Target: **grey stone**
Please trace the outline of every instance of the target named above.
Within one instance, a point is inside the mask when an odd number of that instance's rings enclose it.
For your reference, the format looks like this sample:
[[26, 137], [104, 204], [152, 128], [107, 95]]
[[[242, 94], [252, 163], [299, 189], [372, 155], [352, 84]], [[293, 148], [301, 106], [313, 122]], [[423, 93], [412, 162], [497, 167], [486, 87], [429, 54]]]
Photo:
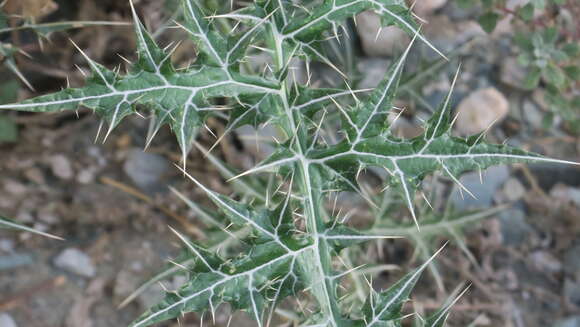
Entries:
[[62, 179], [67, 180], [72, 178], [74, 174], [71, 164], [69, 160], [66, 156], [59, 154], [49, 157], [49, 162], [52, 173], [57, 177]]
[[10, 253], [14, 252], [15, 246], [15, 242], [11, 239], [0, 239], [0, 252], [9, 253]]
[[530, 254], [530, 259], [532, 264], [539, 270], [550, 273], [559, 273], [562, 269], [562, 265], [561, 261], [548, 251], [544, 251], [538, 250]]
[[5, 256], [0, 256], [0, 271], [11, 269], [15, 269], [16, 268], [33, 264], [34, 260], [32, 256], [28, 254], [15, 253]]
[[564, 283], [564, 295], [568, 301], [576, 306], [580, 306], [580, 282], [576, 282], [570, 279], [566, 279]]
[[161, 181], [163, 177], [170, 169], [170, 163], [163, 157], [156, 154], [144, 152], [139, 149], [134, 149], [129, 152], [128, 157], [123, 166], [124, 172], [129, 176], [133, 183], [141, 189], [147, 192], [154, 192], [162, 190], [164, 185]]
[[523, 112], [523, 117], [532, 127], [537, 128], [542, 128], [544, 120], [544, 115], [539, 107], [532, 101], [526, 100], [523, 104], [522, 108]]
[[11, 179], [6, 179], [4, 182], [4, 189], [9, 193], [13, 195], [23, 195], [28, 192], [28, 188], [26, 186], [19, 182]]
[[0, 313], [0, 327], [17, 327], [17, 325], [13, 318], [8, 314], [6, 313]]
[[96, 269], [90, 257], [86, 254], [78, 249], [74, 248], [67, 248], [60, 253], [54, 260], [54, 265], [57, 267], [80, 276], [87, 277], [94, 277], [96, 273]]
[[580, 327], [580, 316], [573, 316], [557, 321], [554, 326], [555, 327]]
[[524, 242], [525, 239], [533, 232], [533, 228], [527, 223], [525, 218], [525, 214], [522, 210], [514, 208], [510, 208], [500, 213], [499, 218], [503, 244], [510, 246], [517, 246]]
[[479, 172], [474, 172], [465, 174], [459, 179], [462, 184], [475, 195], [475, 199], [464, 192], [462, 198], [459, 186], [455, 187], [451, 194], [451, 200], [455, 208], [459, 210], [479, 209], [488, 208], [492, 205], [493, 197], [497, 190], [509, 176], [509, 169], [505, 166], [495, 166], [488, 169], [482, 173], [483, 183], [481, 182]]
[[568, 274], [575, 277], [580, 281], [580, 244], [578, 244], [566, 250], [563, 261], [564, 267], [564, 271]]

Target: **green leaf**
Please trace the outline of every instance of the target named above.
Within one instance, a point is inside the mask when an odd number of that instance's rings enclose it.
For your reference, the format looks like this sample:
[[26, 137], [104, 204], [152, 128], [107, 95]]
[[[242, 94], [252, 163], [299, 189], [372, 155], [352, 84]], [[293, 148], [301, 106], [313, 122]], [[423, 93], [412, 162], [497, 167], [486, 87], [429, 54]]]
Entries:
[[3, 64], [9, 70], [21, 80], [26, 86], [32, 90], [35, 90], [32, 86], [16, 65], [16, 61], [14, 57], [15, 54], [21, 50], [9, 44], [5, 44], [0, 41], [0, 60]]
[[500, 17], [497, 13], [491, 12], [487, 12], [478, 19], [478, 21], [481, 26], [487, 33], [492, 33], [495, 28], [497, 24]]
[[531, 3], [535, 9], [537, 9], [541, 10], [545, 9], [546, 5], [546, 0], [532, 0]]
[[[282, 248], [276, 242], [268, 242], [254, 246], [250, 254], [224, 263], [217, 269], [209, 269], [209, 265], [204, 266], [206, 271], [195, 271], [192, 275], [190, 281], [174, 293], [168, 293], [163, 301], [149, 310], [131, 324], [131, 327], [149, 326], [155, 323], [177, 317], [188, 312], [195, 312], [202, 313], [208, 311], [213, 315], [218, 306], [222, 303], [230, 303], [235, 311], [241, 309], [248, 311], [261, 327], [263, 310], [267, 302], [277, 302], [291, 292], [295, 292], [302, 288], [300, 284], [295, 278], [297, 266], [296, 261], [298, 256], [311, 249], [309, 245], [303, 246], [293, 251], [289, 252]], [[200, 255], [198, 260], [202, 262], [206, 259]]]
[[422, 327], [443, 327], [446, 325], [446, 321], [449, 315], [451, 309], [454, 304], [468, 291], [469, 287], [467, 287], [460, 293], [452, 296], [446, 301], [447, 303], [440, 309], [428, 317]]
[[574, 43], [566, 43], [562, 48], [562, 49], [569, 57], [574, 58], [580, 55], [580, 43], [576, 42], [572, 42]]
[[543, 39], [546, 44], [555, 44], [558, 38], [559, 34], [558, 29], [554, 27], [549, 27], [543, 30], [542, 29], [541, 35]]
[[387, 290], [379, 293], [372, 292], [364, 304], [363, 311], [365, 318], [366, 327], [379, 326], [383, 326], [383, 323], [398, 319], [401, 315], [401, 310], [403, 305], [408, 299], [411, 292], [424, 270], [428, 265], [443, 248], [441, 248], [430, 260], [425, 263], [414, 271], [407, 274]]
[[533, 19], [534, 15], [534, 11], [535, 9], [534, 4], [530, 3], [529, 3], [525, 5], [518, 10], [519, 15], [526, 21]]
[[222, 67], [226, 65], [224, 55], [227, 51], [227, 42], [223, 36], [219, 33], [209, 24], [205, 14], [199, 6], [197, 1], [191, 0], [182, 0], [185, 16], [184, 29], [190, 34], [194, 41], [200, 54], [200, 61], [204, 63]]
[[556, 89], [561, 89], [565, 86], [566, 82], [566, 76], [563, 70], [555, 64], [551, 63], [543, 71], [543, 76], [547, 83], [553, 85]]
[[11, 79], [0, 84], [0, 104], [9, 103], [13, 102], [17, 100], [18, 92], [20, 88], [19, 83], [15, 80]]
[[523, 84], [524, 88], [531, 90], [531, 89], [535, 89], [538, 85], [540, 81], [542, 75], [542, 71], [538, 68], [534, 68], [527, 74]]
[[580, 79], [580, 67], [572, 65], [570, 66], [565, 66], [563, 69], [568, 78], [573, 79], [571, 80], [579, 81]]

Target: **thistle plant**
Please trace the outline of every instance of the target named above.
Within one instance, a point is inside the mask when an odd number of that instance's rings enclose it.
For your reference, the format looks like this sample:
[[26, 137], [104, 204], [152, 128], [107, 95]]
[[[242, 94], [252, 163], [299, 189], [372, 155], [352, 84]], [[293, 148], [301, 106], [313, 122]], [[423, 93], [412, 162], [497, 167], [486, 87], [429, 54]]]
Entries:
[[[460, 139], [451, 135], [453, 120], [449, 106], [451, 92], [425, 125], [423, 135], [412, 139], [399, 139], [391, 134], [387, 117], [391, 110], [406, 57], [413, 44], [396, 60], [379, 86], [370, 92], [350, 89], [346, 83], [343, 89], [323, 89], [297, 83], [288, 78], [293, 60], [302, 60], [308, 68], [311, 61], [321, 61], [340, 69], [324, 56], [324, 42], [340, 33], [343, 21], [364, 10], [374, 10], [382, 16], [384, 25], [398, 25], [416, 39], [429, 44], [421, 35], [411, 13], [400, 0], [335, 0], [311, 1], [257, 0], [240, 9], [227, 13], [207, 13], [197, 0], [182, 0], [184, 20], [178, 24], [196, 44], [197, 59], [188, 67], [176, 68], [171, 60], [173, 47], [160, 48], [133, 11], [138, 57], [129, 74], [107, 69], [85, 56], [92, 72], [85, 87], [57, 92], [0, 108], [39, 112], [74, 110], [81, 106], [93, 109], [108, 124], [105, 139], [123, 118], [135, 113], [138, 106], [149, 111], [152, 120], [148, 145], [163, 125], [169, 125], [176, 136], [184, 158], [195, 144], [195, 138], [209, 117], [216, 116], [228, 119], [227, 132], [247, 123], [259, 127], [269, 123], [279, 130], [275, 152], [255, 167], [229, 179], [235, 181], [253, 175], [268, 175], [272, 192], [262, 195], [263, 201], [239, 201], [211, 190], [188, 173], [185, 164], [181, 169], [194, 185], [204, 191], [221, 212], [223, 221], [216, 221], [231, 238], [242, 237], [242, 254], [225, 256], [212, 248], [192, 241], [175, 231], [184, 245], [189, 266], [179, 265], [189, 276], [188, 282], [176, 291], [167, 293], [163, 301], [133, 321], [132, 327], [147, 326], [191, 312], [214, 314], [219, 305], [227, 303], [235, 310], [244, 310], [261, 326], [268, 325], [277, 306], [286, 298], [308, 296], [316, 303], [313, 315], [298, 314], [298, 323], [310, 326], [400, 326], [404, 317], [403, 307], [419, 277], [439, 250], [421, 266], [384, 291], [369, 290], [366, 300], [356, 307], [346, 307], [341, 283], [357, 269], [341, 267], [335, 258], [346, 248], [393, 236], [354, 228], [342, 217], [326, 210], [325, 205], [331, 195], [344, 191], [356, 192], [372, 205], [372, 197], [358, 183], [359, 174], [367, 168], [377, 167], [387, 172], [383, 183], [400, 192], [408, 209], [408, 219], [420, 230], [421, 222], [414, 205], [414, 195], [423, 177], [439, 171], [459, 184], [458, 175], [466, 171], [484, 169], [495, 164], [536, 161], [570, 163], [563, 160], [550, 159], [512, 147], [485, 143], [483, 134]], [[328, 140], [321, 126], [329, 113], [338, 113], [340, 139]], [[246, 56], [261, 50], [270, 56], [272, 64], [255, 74]], [[443, 326], [454, 298], [431, 316], [420, 320], [423, 326]], [[248, 232], [233, 235], [229, 228]]]

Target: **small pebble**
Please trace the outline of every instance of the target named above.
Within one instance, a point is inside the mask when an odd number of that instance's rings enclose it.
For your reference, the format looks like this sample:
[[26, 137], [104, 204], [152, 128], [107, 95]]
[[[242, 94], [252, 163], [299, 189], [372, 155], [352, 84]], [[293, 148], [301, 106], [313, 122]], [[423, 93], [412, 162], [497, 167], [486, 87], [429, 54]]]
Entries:
[[94, 277], [96, 273], [95, 267], [90, 257], [86, 254], [78, 249], [74, 248], [69, 248], [62, 251], [54, 260], [55, 266], [62, 269], [81, 276], [86, 277]]
[[88, 168], [80, 171], [77, 177], [77, 181], [81, 184], [89, 184], [95, 181], [95, 173], [94, 169], [90, 168]]
[[8, 179], [7, 178], [4, 182], [4, 189], [9, 193], [13, 195], [21, 195], [26, 194], [28, 190], [26, 186], [21, 183], [14, 180]]
[[17, 327], [17, 325], [13, 318], [11, 316], [6, 313], [0, 313], [0, 327]]
[[67, 157], [61, 154], [52, 156], [49, 160], [52, 173], [57, 177], [62, 179], [67, 180], [72, 178], [74, 173], [72, 168], [70, 162]]

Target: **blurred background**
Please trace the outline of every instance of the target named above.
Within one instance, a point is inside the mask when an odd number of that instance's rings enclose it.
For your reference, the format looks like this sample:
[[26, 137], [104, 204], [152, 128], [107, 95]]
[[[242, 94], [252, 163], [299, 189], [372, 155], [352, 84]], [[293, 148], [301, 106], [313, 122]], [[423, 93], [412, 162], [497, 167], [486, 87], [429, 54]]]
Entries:
[[[179, 255], [179, 243], [167, 227], [172, 225], [195, 239], [204, 237], [205, 231], [194, 204], [184, 202], [178, 194], [196, 203], [209, 204], [202, 192], [189, 183], [173, 165], [182, 155], [169, 129], [162, 129], [147, 151], [143, 152], [149, 121], [135, 115], [125, 120], [105, 141], [94, 142], [99, 129], [99, 120], [88, 109], [76, 111], [48, 114], [0, 112], [0, 214], [27, 226], [67, 238], [60, 242], [25, 233], [0, 230], [0, 327], [91, 327], [124, 326], [161, 298], [162, 286], [154, 282], [128, 303], [121, 303], [140, 286], [168, 266], [167, 259]], [[423, 44], [416, 44], [409, 59], [397, 106], [403, 111], [392, 127], [404, 139], [420, 135], [422, 122], [443, 101], [460, 62], [461, 68], [452, 100], [458, 117], [455, 133], [463, 135], [485, 132], [490, 142], [507, 143], [554, 158], [579, 162], [580, 102], [579, 76], [580, 4], [577, 0], [535, 1], [417, 0], [413, 8], [427, 38], [450, 59], [446, 61]], [[439, 192], [435, 202], [459, 218], [482, 212], [476, 223], [460, 219], [460, 236], [441, 226], [443, 236], [379, 243], [365, 253], [376, 262], [390, 266], [378, 276], [383, 288], [421, 260], [421, 247], [435, 247], [449, 238], [454, 240], [438, 261], [438, 272], [424, 277], [414, 293], [414, 307], [428, 311], [439, 306], [459, 279], [472, 282], [472, 288], [454, 308], [449, 326], [580, 326], [580, 172], [577, 166], [538, 164], [496, 167], [484, 172], [463, 175], [460, 180], [477, 198], [466, 197], [453, 185]], [[125, 71], [136, 53], [129, 1], [109, 0], [4, 0], [0, 22], [0, 103], [10, 103], [71, 86], [82, 86], [88, 67], [72, 40], [91, 58], [108, 67]], [[347, 23], [336, 52], [337, 60], [357, 89], [374, 88], [383, 77], [393, 57], [410, 42], [408, 35], [394, 27], [381, 28], [378, 16], [366, 11]], [[172, 57], [176, 66], [183, 66], [195, 59], [195, 49], [173, 22], [180, 14], [178, 1], [133, 0], [140, 17], [162, 46], [176, 40], [184, 40]], [[216, 159], [238, 170], [248, 169], [267, 154], [268, 147], [259, 140], [271, 138], [273, 131], [242, 128], [223, 139], [213, 153]], [[201, 130], [197, 144], [187, 159], [188, 171], [212, 189], [225, 195], [234, 192], [218, 169], [199, 150], [210, 147], [225, 130], [224, 120], [209, 119], [209, 131]], [[314, 64], [314, 86], [340, 85], [342, 78], [331, 66]], [[186, 280], [184, 276], [174, 276], [163, 281], [164, 288], [176, 288]], [[236, 314], [231, 326], [252, 326], [256, 324], [242, 314]], [[299, 61], [293, 71], [295, 80], [303, 81], [308, 74]], [[346, 211], [360, 205], [359, 200], [346, 197], [339, 201]], [[199, 326], [199, 317], [193, 314], [182, 318], [182, 326]], [[227, 326], [229, 316], [226, 311], [216, 317], [216, 326]], [[361, 209], [353, 219], [367, 220], [371, 214]], [[251, 60], [259, 66], [267, 60], [256, 54]], [[209, 1], [208, 6], [220, 6], [219, 1]]]

